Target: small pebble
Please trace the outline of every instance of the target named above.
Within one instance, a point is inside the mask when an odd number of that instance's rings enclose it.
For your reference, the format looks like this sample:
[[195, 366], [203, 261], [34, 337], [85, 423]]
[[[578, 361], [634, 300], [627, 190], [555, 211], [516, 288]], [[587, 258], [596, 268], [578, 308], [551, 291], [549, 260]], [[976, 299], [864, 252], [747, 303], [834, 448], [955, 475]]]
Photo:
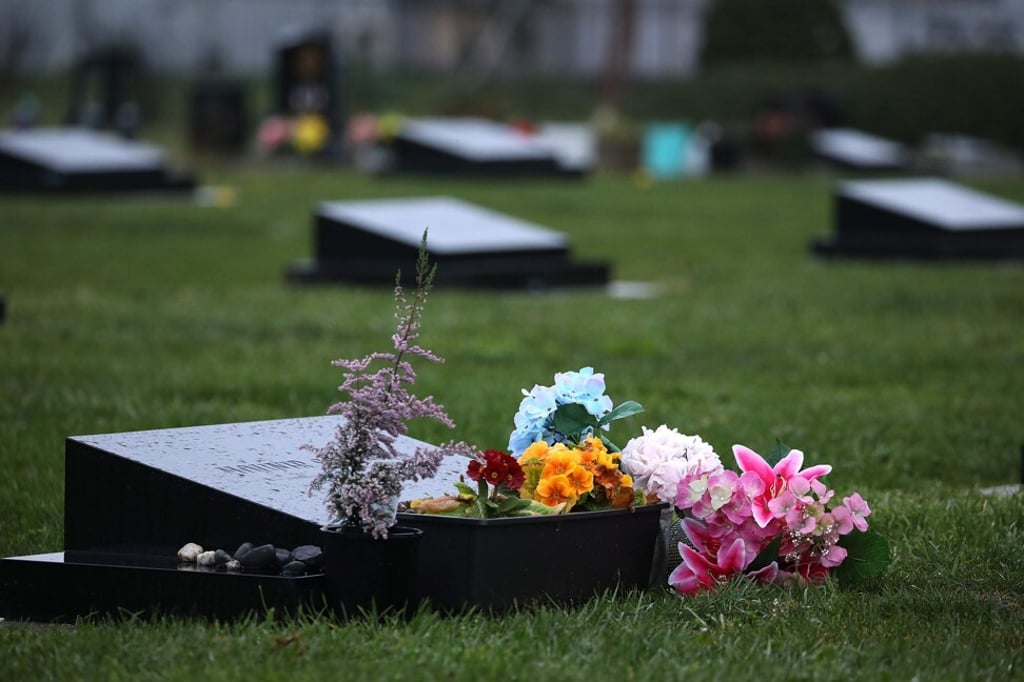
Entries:
[[254, 547], [253, 543], [249, 542], [245, 542], [239, 546], [234, 553], [233, 557], [237, 560], [241, 560], [242, 557], [250, 551]]
[[268, 568], [273, 566], [276, 559], [276, 551], [274, 546], [270, 544], [265, 544], [251, 549], [238, 559], [244, 567], [248, 568], [263, 569]]
[[323, 565], [323, 557], [321, 548], [313, 545], [304, 545], [295, 548], [292, 553], [295, 559], [304, 563], [311, 568], [317, 568]]
[[210, 551], [205, 551], [199, 554], [196, 559], [196, 563], [201, 566], [212, 566], [216, 565], [215, 551], [209, 550]]
[[185, 562], [195, 562], [200, 554], [204, 552], [203, 547], [195, 543], [189, 542], [180, 548], [177, 553], [179, 559]]
[[227, 562], [226, 567], [227, 571], [240, 571], [242, 567], [240, 562], [237, 560], [232, 559], [232, 560]]
[[217, 549], [214, 556], [216, 565], [223, 565], [227, 563], [232, 560], [232, 556], [229, 553], [222, 549]]
[[309, 567], [301, 561], [296, 560], [290, 562], [283, 566], [282, 571], [282, 575], [289, 576], [296, 576], [305, 575], [307, 572]]
[[292, 554], [289, 550], [281, 548], [276, 548], [276, 561], [277, 565], [282, 567], [293, 561], [293, 557]]

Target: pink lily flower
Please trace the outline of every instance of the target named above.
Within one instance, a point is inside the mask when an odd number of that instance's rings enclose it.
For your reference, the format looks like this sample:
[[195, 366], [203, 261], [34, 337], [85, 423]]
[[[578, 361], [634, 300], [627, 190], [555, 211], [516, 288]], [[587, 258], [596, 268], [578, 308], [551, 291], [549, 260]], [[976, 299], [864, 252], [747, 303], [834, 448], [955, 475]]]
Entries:
[[775, 517], [767, 504], [785, 491], [791, 478], [800, 477], [808, 481], [813, 481], [831, 472], [831, 465], [816, 465], [800, 471], [804, 457], [802, 451], [793, 449], [772, 468], [759, 454], [745, 446], [737, 444], [732, 447], [739, 468], [744, 472], [753, 472], [763, 481], [765, 489], [763, 493], [752, 499], [752, 511], [755, 522], [762, 528], [766, 527]]
[[714, 589], [721, 580], [741, 573], [747, 564], [745, 544], [742, 539], [737, 538], [727, 547], [721, 546], [713, 559], [699, 553], [684, 543], [679, 543], [679, 549], [683, 562], [670, 574], [668, 584], [682, 595], [692, 596], [704, 589]]

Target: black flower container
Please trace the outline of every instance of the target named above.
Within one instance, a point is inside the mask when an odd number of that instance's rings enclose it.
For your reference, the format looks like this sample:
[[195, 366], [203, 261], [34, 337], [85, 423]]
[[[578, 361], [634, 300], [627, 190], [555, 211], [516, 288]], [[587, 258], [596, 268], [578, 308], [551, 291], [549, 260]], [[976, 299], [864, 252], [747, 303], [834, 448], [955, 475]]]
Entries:
[[372, 609], [379, 613], [402, 612], [417, 601], [417, 572], [419, 565], [418, 557], [423, 530], [402, 525], [390, 527], [387, 539], [376, 539], [368, 533], [342, 527], [330, 526], [322, 528], [322, 545], [324, 557], [325, 593], [328, 605], [341, 617], [357, 616]]
[[496, 612], [537, 600], [568, 604], [581, 603], [609, 589], [649, 588], [655, 552], [661, 531], [660, 517], [667, 504], [660, 504], [634, 508], [515, 518], [473, 519], [403, 513], [398, 515], [401, 523], [425, 531], [420, 548], [417, 595], [440, 610], [457, 611], [469, 606]]

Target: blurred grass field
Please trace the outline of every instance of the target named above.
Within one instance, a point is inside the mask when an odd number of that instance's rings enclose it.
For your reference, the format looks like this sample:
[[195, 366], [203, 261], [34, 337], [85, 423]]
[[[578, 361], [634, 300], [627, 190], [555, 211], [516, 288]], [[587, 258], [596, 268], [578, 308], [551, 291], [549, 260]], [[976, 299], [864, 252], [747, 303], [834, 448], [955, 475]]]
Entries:
[[[613, 299], [597, 291], [477, 292], [438, 287], [428, 302], [421, 341], [447, 359], [446, 365], [420, 367], [418, 391], [442, 401], [459, 426], [455, 436], [489, 447], [505, 446], [522, 388], [549, 383], [554, 372], [590, 365], [605, 373], [612, 400], [638, 400], [647, 412], [614, 427], [617, 443], [662, 422], [702, 436], [729, 462], [733, 442], [767, 452], [777, 438], [836, 468], [830, 481], [842, 495], [858, 489], [872, 505], [874, 527], [888, 536], [896, 559], [885, 577], [858, 591], [815, 590], [794, 594], [742, 586], [686, 602], [666, 592], [605, 597], [579, 609], [529, 608], [499, 620], [476, 614], [450, 619], [427, 612], [405, 622], [335, 624], [318, 618], [221, 624], [183, 621], [82, 622], [73, 629], [0, 627], [0, 679], [145, 678], [313, 678], [347, 673], [357, 679], [679, 679], [685, 675], [785, 679], [1010, 679], [1024, 663], [1024, 503], [1020, 497], [985, 497], [978, 488], [1020, 482], [1024, 423], [1024, 270], [1021, 264], [822, 262], [809, 255], [808, 242], [831, 231], [831, 193], [836, 177], [824, 173], [741, 175], [640, 187], [624, 176], [602, 175], [580, 182], [373, 178], [330, 167], [215, 163], [200, 168], [204, 184], [233, 186], [238, 204], [223, 210], [167, 198], [84, 198], [0, 196], [0, 291], [8, 303], [0, 331], [0, 557], [51, 551], [63, 546], [63, 438], [71, 435], [322, 414], [337, 397], [333, 358], [357, 356], [388, 344], [393, 321], [390, 289], [349, 286], [297, 287], [284, 284], [284, 268], [311, 255], [311, 208], [325, 199], [450, 195], [562, 231], [570, 237], [576, 258], [610, 260], [616, 279], [655, 283], [661, 294], [648, 300]], [[971, 180], [972, 187], [1024, 202], [1024, 179]], [[433, 424], [413, 424], [412, 435], [433, 442], [452, 436]]]

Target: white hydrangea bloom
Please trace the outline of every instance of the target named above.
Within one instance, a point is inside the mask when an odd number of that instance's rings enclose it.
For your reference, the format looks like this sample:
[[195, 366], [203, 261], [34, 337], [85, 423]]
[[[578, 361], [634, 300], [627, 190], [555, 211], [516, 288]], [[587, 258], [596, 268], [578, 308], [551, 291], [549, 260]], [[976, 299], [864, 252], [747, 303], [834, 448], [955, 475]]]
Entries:
[[662, 425], [654, 430], [643, 427], [641, 436], [631, 439], [622, 450], [622, 468], [633, 476], [635, 486], [642, 487], [646, 492], [656, 495], [659, 500], [675, 505], [678, 485], [683, 478], [689, 476], [700, 476], [722, 468], [721, 461], [711, 446], [698, 436], [681, 434], [677, 429]]

